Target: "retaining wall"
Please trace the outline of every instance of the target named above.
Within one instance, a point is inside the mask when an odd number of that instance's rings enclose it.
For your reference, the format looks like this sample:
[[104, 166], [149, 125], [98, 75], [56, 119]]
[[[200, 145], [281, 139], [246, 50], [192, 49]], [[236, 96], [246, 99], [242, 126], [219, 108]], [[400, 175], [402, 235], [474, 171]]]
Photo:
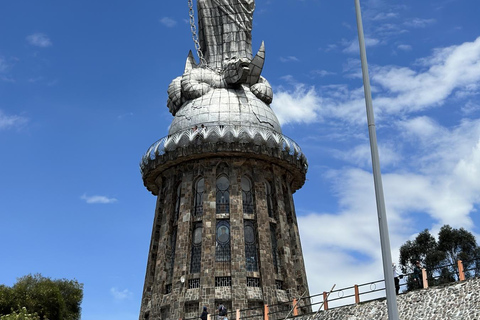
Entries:
[[[403, 294], [397, 296], [397, 301], [400, 320], [480, 320], [480, 278], [476, 278], [461, 282], [425, 289], [416, 290]], [[388, 320], [386, 299], [381, 299], [353, 305], [346, 306], [319, 312], [314, 320]]]

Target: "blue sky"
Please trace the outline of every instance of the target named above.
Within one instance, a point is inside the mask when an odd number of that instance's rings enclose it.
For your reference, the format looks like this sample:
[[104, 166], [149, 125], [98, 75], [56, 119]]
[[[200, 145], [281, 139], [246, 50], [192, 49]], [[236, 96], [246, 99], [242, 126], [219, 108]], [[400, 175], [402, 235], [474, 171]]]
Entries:
[[[82, 320], [124, 320], [138, 317], [155, 204], [155, 199], [143, 186], [138, 166], [142, 155], [152, 143], [166, 135], [172, 118], [166, 106], [168, 83], [182, 73], [188, 51], [194, 48], [189, 27], [187, 1], [45, 1], [23, 0], [0, 2], [0, 248], [0, 283], [12, 285], [18, 277], [34, 272], [55, 278], [76, 278], [85, 285]], [[400, 245], [427, 227], [435, 232], [445, 223], [479, 234], [480, 166], [480, 7], [476, 0], [412, 1], [363, 0], [362, 5], [388, 218], [394, 261]], [[294, 195], [311, 294], [327, 290], [336, 282], [338, 288], [382, 278], [378, 231], [353, 1], [299, 0], [258, 1], [254, 19], [253, 44], [254, 52], [264, 39], [268, 56], [263, 74], [274, 87], [274, 109], [282, 122], [284, 134], [297, 141], [307, 156], [310, 164], [306, 185]]]

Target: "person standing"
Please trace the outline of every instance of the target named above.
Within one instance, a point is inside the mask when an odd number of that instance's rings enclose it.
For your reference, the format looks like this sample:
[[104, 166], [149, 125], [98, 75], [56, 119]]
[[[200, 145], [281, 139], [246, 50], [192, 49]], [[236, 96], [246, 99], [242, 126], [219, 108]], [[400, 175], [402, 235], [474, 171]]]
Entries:
[[414, 280], [416, 285], [419, 289], [423, 288], [422, 271], [421, 264], [420, 266], [420, 261], [417, 260], [415, 263], [414, 270]]
[[227, 317], [227, 308], [222, 304], [221, 303], [218, 309], [218, 311], [219, 317], [218, 315], [218, 320], [228, 320]]
[[396, 293], [397, 295], [399, 294], [400, 286], [400, 282], [399, 275], [398, 275], [395, 263], [392, 263], [392, 267], [394, 280]]
[[208, 318], [208, 314], [207, 307], [205, 306], [203, 306], [203, 310], [201, 315], [200, 318], [200, 319], [204, 320], [207, 320]]

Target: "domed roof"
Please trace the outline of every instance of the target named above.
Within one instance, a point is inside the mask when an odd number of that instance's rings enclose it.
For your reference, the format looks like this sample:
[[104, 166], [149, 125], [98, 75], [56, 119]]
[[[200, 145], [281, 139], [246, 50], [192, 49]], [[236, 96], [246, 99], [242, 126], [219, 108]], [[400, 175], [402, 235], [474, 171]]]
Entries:
[[196, 128], [221, 125], [228, 126], [236, 126], [262, 128], [279, 133], [282, 133], [281, 128], [278, 120], [272, 109], [266, 104], [255, 96], [248, 87], [240, 87], [235, 89], [229, 88], [217, 88], [196, 99], [192, 100], [186, 102], [175, 115], [169, 130], [170, 135], [178, 132]]

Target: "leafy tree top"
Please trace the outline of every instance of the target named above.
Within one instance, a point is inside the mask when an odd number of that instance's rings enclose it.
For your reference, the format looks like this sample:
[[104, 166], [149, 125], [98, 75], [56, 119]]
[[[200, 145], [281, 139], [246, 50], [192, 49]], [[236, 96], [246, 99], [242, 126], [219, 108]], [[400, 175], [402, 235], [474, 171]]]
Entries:
[[[37, 314], [40, 320], [79, 320], [81, 313], [81, 302], [83, 298], [83, 285], [76, 280], [66, 280], [68, 279], [54, 280], [39, 274], [29, 275], [19, 278], [15, 284], [11, 287], [0, 285], [0, 315], [5, 315], [16, 316], [24, 311], [30, 313]], [[8, 320], [18, 318], [5, 318]], [[4, 320], [2, 316], [1, 320]]]
[[[472, 267], [480, 264], [476, 262], [480, 257], [480, 249], [473, 234], [463, 228], [455, 229], [448, 225], [444, 225], [440, 230], [438, 236], [438, 240], [426, 229], [418, 234], [414, 240], [408, 240], [401, 246], [400, 251], [399, 263], [403, 273], [410, 273], [416, 260], [420, 261], [422, 266], [427, 270], [428, 277], [440, 284], [440, 283], [454, 280], [457, 276], [458, 272], [457, 267], [457, 261], [462, 259], [465, 270], [472, 270]], [[467, 278], [471, 273], [466, 274]]]

